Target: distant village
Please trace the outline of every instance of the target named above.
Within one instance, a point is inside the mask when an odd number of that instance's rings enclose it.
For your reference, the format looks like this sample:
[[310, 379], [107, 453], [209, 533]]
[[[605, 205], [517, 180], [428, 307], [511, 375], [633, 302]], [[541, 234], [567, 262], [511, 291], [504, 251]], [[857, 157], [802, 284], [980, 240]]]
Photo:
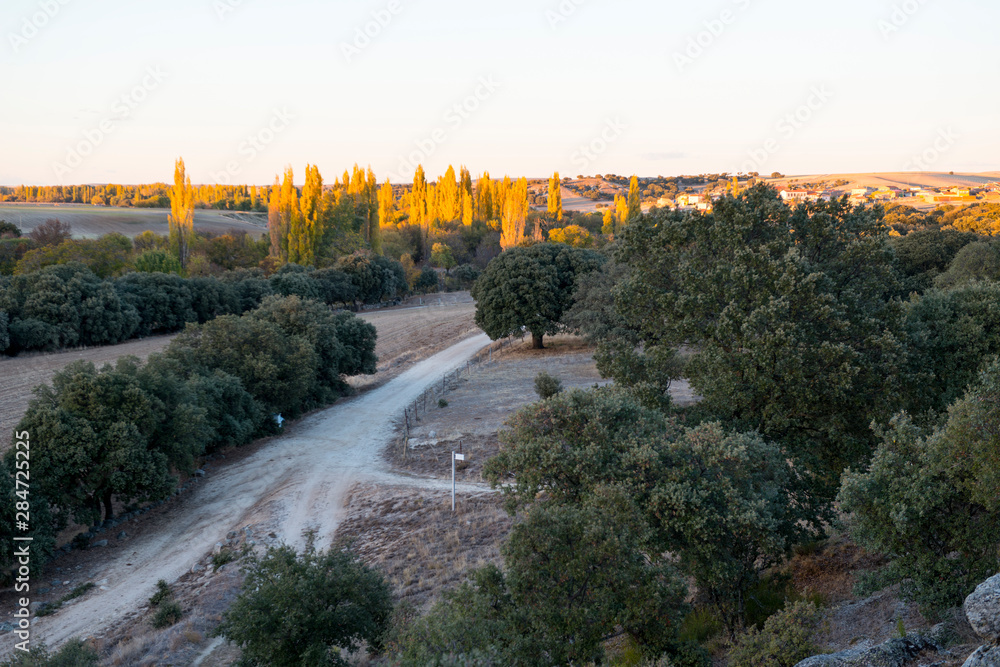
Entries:
[[[859, 204], [897, 201], [904, 204], [915, 204], [919, 202], [934, 205], [963, 205], [986, 201], [1000, 202], [1000, 182], [992, 182], [975, 188], [965, 187], [937, 188], [916, 187], [902, 188], [896, 186], [864, 187], [847, 190], [835, 189], [798, 189], [786, 186], [780, 186], [776, 188], [782, 200], [791, 204], [839, 199], [847, 194], [850, 203]], [[725, 192], [683, 193], [672, 199], [664, 197], [654, 203], [648, 202], [644, 208], [677, 208], [683, 210], [711, 211], [714, 202], [724, 196]]]

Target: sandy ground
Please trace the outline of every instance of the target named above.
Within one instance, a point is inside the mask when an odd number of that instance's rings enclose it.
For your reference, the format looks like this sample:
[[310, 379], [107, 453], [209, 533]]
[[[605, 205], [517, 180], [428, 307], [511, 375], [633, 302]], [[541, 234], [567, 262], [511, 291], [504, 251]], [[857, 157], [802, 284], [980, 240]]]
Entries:
[[[163, 235], [168, 234], [168, 221], [169, 209], [143, 209], [100, 207], [81, 204], [19, 204], [5, 203], [0, 205], [0, 219], [16, 224], [26, 234], [50, 218], [54, 218], [71, 225], [74, 238], [96, 238], [104, 234], [116, 232], [132, 238], [146, 231], [151, 231]], [[265, 227], [247, 221], [254, 219], [250, 216], [242, 216], [242, 220], [228, 212], [218, 211], [196, 210], [194, 224], [196, 231], [224, 234], [240, 230], [257, 237], [267, 232]]]
[[[420, 299], [412, 299], [406, 307], [361, 313], [361, 317], [375, 325], [378, 331], [376, 352], [380, 359], [379, 370], [397, 369], [407, 362], [439, 350], [460, 335], [476, 329], [474, 322], [474, 303], [467, 292], [422, 298], [425, 306], [419, 307]], [[171, 335], [132, 341], [118, 345], [45, 354], [22, 355], [14, 358], [0, 357], [0, 453], [8, 448], [13, 430], [26, 411], [34, 388], [49, 383], [56, 372], [73, 361], [88, 360], [99, 366], [125, 356], [132, 355], [144, 359], [153, 353], [161, 351], [173, 340]], [[385, 379], [385, 373], [371, 378], [358, 378], [351, 383], [359, 388]]]
[[562, 195], [563, 209], [566, 211], [572, 211], [588, 213], [596, 212], [598, 204], [605, 206], [612, 205], [613, 207], [613, 202], [604, 201], [598, 202], [581, 196], [566, 187], [561, 187]]
[[[364, 481], [396, 485], [428, 485], [426, 481], [391, 473], [379, 454], [392, 435], [397, 411], [445, 374], [457, 368], [489, 342], [485, 335], [479, 333], [408, 369], [384, 385], [312, 415], [291, 426], [286, 434], [275, 438], [245, 458], [230, 463], [211, 474], [191, 492], [169, 506], [156, 529], [103, 553], [104, 559], [90, 564], [105, 583], [101, 588], [54, 615], [34, 620], [34, 638], [56, 646], [72, 637], [100, 637], [109, 628], [135, 615], [154, 591], [156, 580], [178, 581], [232, 532], [252, 526], [254, 532], [272, 535], [275, 540], [300, 547], [305, 543], [304, 531], [314, 531], [320, 548], [329, 544], [341, 518], [341, 500], [353, 482]], [[430, 487], [444, 490], [445, 484], [430, 482]], [[9, 650], [9, 637], [4, 637], [0, 645]]]

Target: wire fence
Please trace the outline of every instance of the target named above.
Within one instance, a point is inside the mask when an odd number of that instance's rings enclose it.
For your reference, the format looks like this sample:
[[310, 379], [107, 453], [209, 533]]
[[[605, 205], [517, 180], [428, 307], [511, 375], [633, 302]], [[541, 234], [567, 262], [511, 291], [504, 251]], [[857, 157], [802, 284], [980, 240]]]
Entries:
[[523, 335], [519, 337], [508, 337], [494, 342], [486, 348], [479, 351], [461, 367], [445, 375], [440, 382], [436, 382], [429, 387], [409, 405], [404, 408], [402, 443], [403, 458], [406, 459], [411, 429], [421, 422], [421, 414], [425, 418], [428, 411], [428, 403], [432, 409], [436, 404], [435, 399], [440, 397], [449, 391], [450, 387], [464, 375], [469, 376], [475, 368], [486, 363], [491, 363], [508, 354], [512, 345], [525, 339]]

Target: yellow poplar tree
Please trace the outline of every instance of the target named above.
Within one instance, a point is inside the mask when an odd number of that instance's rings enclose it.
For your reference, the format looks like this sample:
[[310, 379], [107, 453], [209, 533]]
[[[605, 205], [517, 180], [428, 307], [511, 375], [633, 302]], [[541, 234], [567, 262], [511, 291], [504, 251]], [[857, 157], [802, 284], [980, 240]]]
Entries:
[[474, 219], [474, 214], [473, 195], [463, 190], [461, 193], [462, 201], [462, 221], [464, 226], [472, 226]]
[[615, 205], [617, 217], [617, 222], [621, 225], [627, 224], [629, 213], [628, 200], [626, 197], [616, 194], [615, 199]]
[[319, 244], [320, 230], [320, 221], [322, 209], [323, 180], [317, 166], [306, 165], [306, 180], [299, 205], [298, 215], [294, 215], [290, 223], [290, 231], [288, 243], [289, 252], [288, 261], [305, 266], [315, 265], [316, 259], [316, 251]]
[[438, 209], [440, 220], [444, 222], [450, 222], [458, 219], [461, 215], [461, 202], [459, 196], [459, 188], [453, 166], [449, 165], [445, 174], [439, 181], [438, 187], [439, 203]]
[[378, 201], [379, 211], [378, 215], [380, 227], [385, 227], [396, 226], [397, 222], [395, 200], [392, 186], [388, 178], [379, 191], [378, 196]]
[[170, 192], [171, 208], [171, 213], [168, 219], [170, 248], [183, 267], [186, 267], [189, 257], [190, 243], [193, 238], [194, 205], [195, 191], [191, 184], [190, 177], [186, 175], [185, 163], [182, 158], [178, 158], [175, 164], [174, 185]]
[[627, 220], [631, 222], [637, 219], [641, 216], [641, 193], [638, 179], [636, 175], [632, 175], [627, 202]]
[[479, 179], [477, 184], [476, 199], [476, 207], [475, 216], [479, 219], [487, 222], [495, 219], [494, 188], [489, 172], [485, 172]]
[[268, 205], [268, 225], [270, 241], [270, 256], [282, 263], [287, 260], [287, 231], [283, 228], [281, 216], [281, 185], [279, 179], [276, 175], [274, 185], [271, 189]]
[[[524, 240], [527, 212], [529, 207], [527, 198], [528, 186], [526, 178], [521, 178], [507, 190], [507, 195], [502, 220], [502, 228], [501, 247], [505, 251], [518, 246]], [[509, 183], [509, 178], [505, 178], [505, 182]]]
[[616, 231], [616, 222], [617, 218], [616, 213], [612, 208], [609, 207], [604, 210], [603, 219], [602, 233], [612, 239], [614, 238]]
[[427, 186], [426, 177], [422, 165], [418, 165], [414, 178], [413, 187], [410, 198], [410, 211], [409, 220], [410, 224], [421, 227], [425, 226], [426, 220], [426, 208]]
[[555, 172], [554, 176], [550, 179], [549, 186], [548, 209], [548, 214], [560, 222], [563, 220], [563, 211], [561, 189], [561, 181], [559, 172]]

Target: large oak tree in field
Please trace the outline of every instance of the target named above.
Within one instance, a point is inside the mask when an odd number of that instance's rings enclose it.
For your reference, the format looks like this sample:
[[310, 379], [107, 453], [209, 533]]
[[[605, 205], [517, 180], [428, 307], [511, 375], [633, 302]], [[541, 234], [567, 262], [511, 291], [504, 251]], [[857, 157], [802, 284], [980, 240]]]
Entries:
[[509, 250], [492, 261], [471, 291], [477, 305], [476, 322], [493, 340], [520, 333], [524, 327], [531, 332], [535, 349], [543, 349], [543, 336], [558, 333], [563, 315], [572, 305], [578, 276], [598, 268], [602, 257], [595, 252], [558, 244], [543, 243]]

